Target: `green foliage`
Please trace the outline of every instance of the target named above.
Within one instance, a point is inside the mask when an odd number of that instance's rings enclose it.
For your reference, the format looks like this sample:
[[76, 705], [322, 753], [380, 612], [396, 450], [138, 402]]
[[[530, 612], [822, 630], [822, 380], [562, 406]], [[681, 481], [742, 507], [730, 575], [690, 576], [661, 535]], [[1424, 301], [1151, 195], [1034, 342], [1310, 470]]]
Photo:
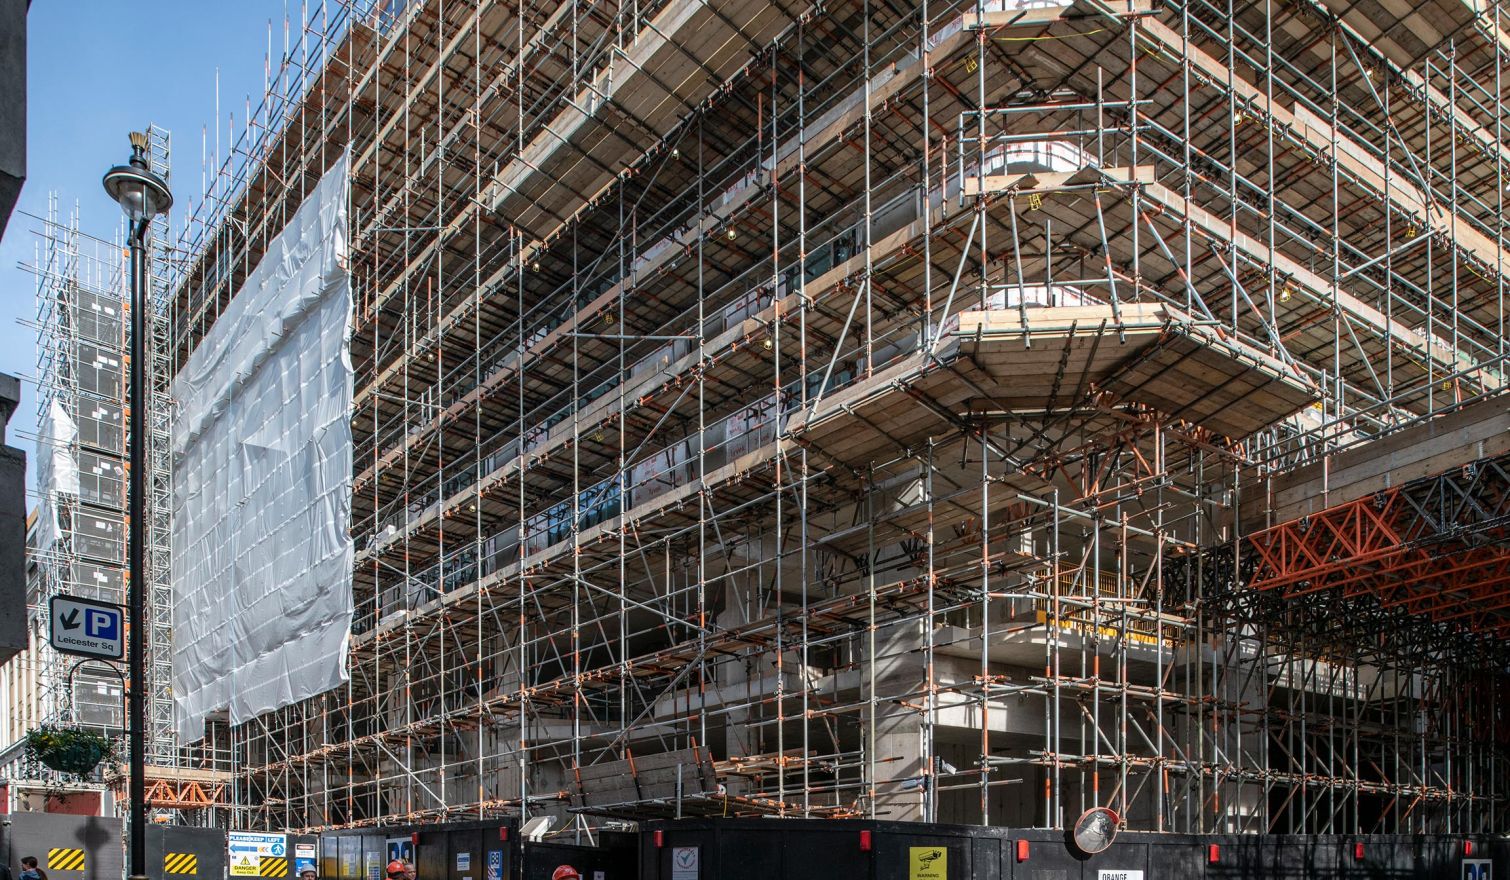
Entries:
[[75, 728], [43, 724], [28, 732], [25, 739], [25, 752], [28, 759], [42, 764], [76, 781], [85, 782], [102, 762], [115, 757], [115, 745], [111, 740], [96, 732]]

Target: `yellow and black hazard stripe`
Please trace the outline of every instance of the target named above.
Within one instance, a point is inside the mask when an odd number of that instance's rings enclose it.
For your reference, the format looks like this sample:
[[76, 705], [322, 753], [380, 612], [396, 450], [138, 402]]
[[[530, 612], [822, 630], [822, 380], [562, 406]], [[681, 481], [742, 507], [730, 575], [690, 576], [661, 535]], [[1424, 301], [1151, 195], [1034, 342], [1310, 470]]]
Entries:
[[287, 858], [276, 856], [259, 856], [259, 877], [284, 878], [288, 876], [289, 867]]
[[47, 869], [52, 870], [81, 871], [85, 870], [85, 861], [84, 850], [77, 848], [53, 848], [48, 850]]
[[193, 875], [197, 873], [197, 856], [192, 853], [177, 853], [169, 852], [164, 855], [164, 872], [168, 874]]

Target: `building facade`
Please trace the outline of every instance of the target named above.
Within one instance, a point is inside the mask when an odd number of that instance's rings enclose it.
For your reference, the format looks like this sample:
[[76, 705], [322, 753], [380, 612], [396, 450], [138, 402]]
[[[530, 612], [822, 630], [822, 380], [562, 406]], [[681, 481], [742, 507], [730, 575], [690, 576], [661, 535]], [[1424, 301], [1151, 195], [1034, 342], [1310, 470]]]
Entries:
[[1505, 831], [1507, 825], [1505, 531], [1506, 69], [1510, 12], [1502, 4], [1433, 0], [1402, 10], [1327, 0], [986, 2], [664, 0], [639, 4], [439, 2], [321, 5], [189, 226], [171, 303], [174, 364], [182, 364], [325, 170], [350, 151], [355, 571], [349, 684], [231, 731], [247, 822], [270, 828], [321, 828], [511, 814], [582, 823], [672, 815], [859, 816], [1062, 828], [1090, 805], [1113, 806], [1132, 829], [1237, 832]]

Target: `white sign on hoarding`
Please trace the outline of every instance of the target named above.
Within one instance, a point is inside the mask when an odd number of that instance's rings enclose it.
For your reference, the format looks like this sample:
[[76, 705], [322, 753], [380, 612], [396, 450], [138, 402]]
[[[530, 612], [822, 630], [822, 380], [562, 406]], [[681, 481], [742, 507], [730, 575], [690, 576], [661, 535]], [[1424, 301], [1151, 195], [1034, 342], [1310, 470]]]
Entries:
[[672, 867], [671, 876], [672, 880], [699, 880], [699, 848], [695, 846], [672, 848]]
[[259, 877], [262, 858], [287, 858], [286, 836], [282, 834], [270, 834], [232, 831], [228, 833], [229, 873], [232, 877]]

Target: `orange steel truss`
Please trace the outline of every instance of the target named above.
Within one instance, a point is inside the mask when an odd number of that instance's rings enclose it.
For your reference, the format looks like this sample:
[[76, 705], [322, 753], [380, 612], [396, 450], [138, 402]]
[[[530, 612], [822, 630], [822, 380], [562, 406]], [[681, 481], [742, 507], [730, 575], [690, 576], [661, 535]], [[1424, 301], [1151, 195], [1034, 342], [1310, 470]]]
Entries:
[[154, 780], [148, 783], [146, 791], [146, 803], [149, 808], [188, 809], [201, 809], [226, 806], [225, 792], [227, 787], [225, 783], [203, 783], [191, 781]]
[[1248, 585], [1257, 590], [1281, 590], [1287, 598], [1335, 589], [1348, 598], [1374, 595], [1382, 605], [1500, 635], [1510, 634], [1510, 484], [1504, 458], [1479, 463], [1329, 508], [1318, 514], [1286, 522], [1248, 536], [1247, 545], [1258, 561]]
[[[145, 803], [149, 808], [194, 810], [207, 809], [226, 809], [230, 807], [230, 774], [223, 771], [177, 767], [166, 767], [149, 765], [146, 769]], [[106, 781], [119, 797], [124, 797], [128, 777], [124, 764], [113, 768], [106, 776]]]

